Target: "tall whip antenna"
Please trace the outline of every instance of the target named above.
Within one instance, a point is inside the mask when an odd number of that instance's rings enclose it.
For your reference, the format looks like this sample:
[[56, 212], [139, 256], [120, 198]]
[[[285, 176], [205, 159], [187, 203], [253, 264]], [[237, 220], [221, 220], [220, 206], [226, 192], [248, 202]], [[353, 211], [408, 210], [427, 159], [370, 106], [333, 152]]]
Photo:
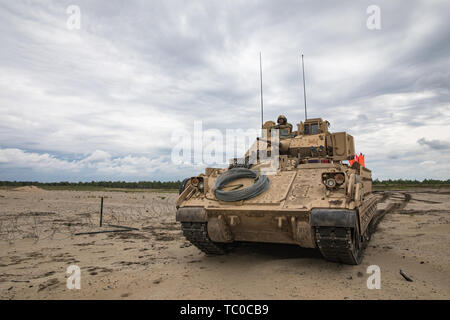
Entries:
[[302, 53], [302, 63], [303, 79], [303, 83], [304, 99], [305, 116], [305, 122], [307, 119], [307, 112], [306, 95], [305, 79], [304, 62], [304, 57]]
[[262, 64], [261, 51], [260, 54], [260, 87], [261, 105], [261, 127], [262, 127], [264, 123], [263, 116], [263, 93], [262, 76]]

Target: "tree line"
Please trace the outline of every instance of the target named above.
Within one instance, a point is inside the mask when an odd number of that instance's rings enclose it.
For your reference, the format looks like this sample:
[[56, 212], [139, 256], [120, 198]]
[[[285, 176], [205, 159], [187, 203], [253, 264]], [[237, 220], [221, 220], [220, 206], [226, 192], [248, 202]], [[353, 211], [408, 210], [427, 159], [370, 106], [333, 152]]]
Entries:
[[165, 182], [161, 181], [142, 181], [136, 182], [114, 181], [102, 181], [80, 182], [69, 182], [65, 181], [61, 182], [45, 182], [47, 183], [32, 181], [0, 181], [0, 186], [9, 187], [31, 186], [44, 187], [46, 186], [51, 187], [94, 187], [117, 188], [142, 189], [179, 189], [182, 181], [169, 181]]
[[[80, 182], [69, 182], [65, 181], [61, 182], [48, 182], [46, 183], [34, 181], [0, 181], [0, 186], [9, 187], [31, 186], [44, 187], [46, 186], [51, 187], [94, 187], [117, 188], [142, 189], [179, 189], [182, 181], [142, 181], [136, 182], [114, 181], [102, 181]], [[425, 179], [423, 181], [403, 179], [395, 179], [381, 180], [375, 179], [373, 182], [374, 185], [450, 185], [450, 179], [445, 180]]]
[[399, 179], [391, 180], [393, 179], [384, 180], [380, 180], [376, 179], [372, 181], [374, 185], [450, 185], [450, 179], [444, 180], [429, 179], [425, 179], [422, 181], [417, 180]]

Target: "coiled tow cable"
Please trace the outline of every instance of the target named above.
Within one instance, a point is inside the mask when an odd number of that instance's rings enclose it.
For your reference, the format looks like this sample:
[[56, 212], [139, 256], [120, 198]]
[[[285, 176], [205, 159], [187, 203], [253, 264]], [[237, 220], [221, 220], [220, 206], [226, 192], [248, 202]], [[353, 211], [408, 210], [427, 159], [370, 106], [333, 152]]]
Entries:
[[[238, 167], [230, 169], [219, 176], [216, 181], [213, 190], [215, 195], [217, 199], [228, 202], [244, 200], [249, 199], [255, 197], [263, 192], [268, 189], [270, 183], [268, 177], [265, 175], [260, 175], [259, 172], [245, 168], [240, 168]], [[237, 190], [235, 189], [228, 191], [223, 191], [222, 188], [230, 182], [242, 178], [253, 178], [255, 183], [246, 188]], [[243, 185], [239, 185], [238, 188], [242, 186]]]

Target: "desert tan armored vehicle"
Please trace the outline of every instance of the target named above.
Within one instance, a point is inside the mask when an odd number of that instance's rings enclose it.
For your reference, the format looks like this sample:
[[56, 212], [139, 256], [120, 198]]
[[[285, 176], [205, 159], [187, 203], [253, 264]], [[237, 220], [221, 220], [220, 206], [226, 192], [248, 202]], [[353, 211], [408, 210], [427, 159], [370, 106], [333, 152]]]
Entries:
[[[302, 247], [319, 249], [325, 259], [346, 264], [360, 264], [362, 257], [362, 253], [370, 237], [370, 224], [376, 211], [377, 198], [372, 192], [371, 171], [356, 161], [352, 166], [342, 162], [346, 160], [354, 161], [355, 153], [353, 137], [345, 132], [329, 133], [329, 122], [318, 118], [301, 121], [294, 132], [291, 125], [280, 127], [270, 120], [263, 125], [263, 129], [267, 134], [267, 140], [257, 139], [243, 159], [235, 159], [226, 169], [206, 168], [205, 173], [183, 180], [177, 204], [176, 220], [181, 223], [184, 236], [194, 245], [207, 254], [224, 254], [236, 242], [254, 242], [296, 244]], [[256, 162], [250, 165], [249, 160], [265, 141], [268, 155], [278, 150], [279, 165], [274, 174], [262, 174], [261, 169], [268, 164], [257, 157]], [[279, 141], [274, 140], [272, 134], [277, 129]]]

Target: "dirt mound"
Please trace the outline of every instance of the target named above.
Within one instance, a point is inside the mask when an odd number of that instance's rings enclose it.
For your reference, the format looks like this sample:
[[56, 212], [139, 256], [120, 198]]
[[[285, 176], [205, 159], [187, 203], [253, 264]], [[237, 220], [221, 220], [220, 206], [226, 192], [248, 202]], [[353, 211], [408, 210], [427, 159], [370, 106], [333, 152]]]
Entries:
[[11, 190], [15, 191], [19, 191], [36, 192], [40, 192], [45, 190], [35, 186], [21, 186], [23, 187], [18, 187]]

